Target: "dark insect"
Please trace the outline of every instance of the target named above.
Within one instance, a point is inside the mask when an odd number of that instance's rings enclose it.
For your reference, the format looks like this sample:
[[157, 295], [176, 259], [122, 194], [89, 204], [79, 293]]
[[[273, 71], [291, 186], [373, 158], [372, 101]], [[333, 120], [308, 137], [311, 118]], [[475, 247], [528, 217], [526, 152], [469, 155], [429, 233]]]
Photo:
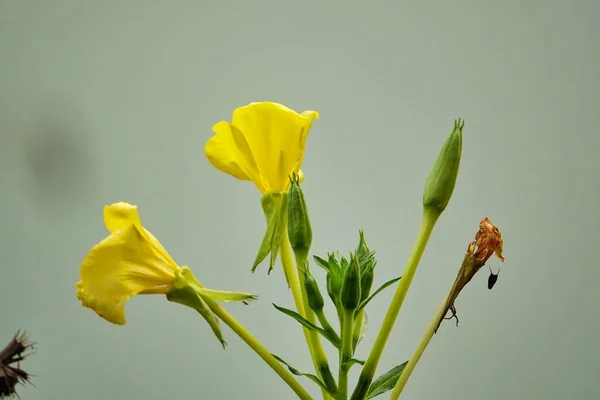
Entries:
[[496, 283], [498, 278], [498, 275], [500, 271], [500, 268], [496, 274], [495, 275], [492, 271], [490, 266], [490, 275], [488, 279], [488, 289], [490, 289], [491, 290]]
[[26, 339], [25, 334], [17, 332], [9, 343], [4, 349], [0, 350], [0, 399], [7, 397], [18, 396], [16, 389], [16, 385], [20, 383], [30, 382], [30, 374], [21, 369], [20, 362], [24, 360], [30, 354], [26, 354], [27, 351], [33, 348], [33, 344]]

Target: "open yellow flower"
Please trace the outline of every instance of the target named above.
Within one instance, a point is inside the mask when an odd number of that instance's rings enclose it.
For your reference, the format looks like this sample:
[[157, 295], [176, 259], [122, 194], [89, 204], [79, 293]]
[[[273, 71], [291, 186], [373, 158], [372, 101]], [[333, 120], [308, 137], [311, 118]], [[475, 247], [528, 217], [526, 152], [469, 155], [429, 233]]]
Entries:
[[307, 135], [314, 119], [318, 119], [319, 115], [316, 111], [304, 111], [300, 114], [280, 104], [266, 101], [253, 103], [237, 108], [233, 113], [232, 122], [222, 121], [213, 126], [214, 136], [209, 139], [205, 146], [205, 154], [212, 165], [218, 169], [239, 179], [252, 181], [263, 195], [275, 192], [287, 192], [290, 184], [289, 177], [295, 172], [302, 180], [303, 174], [300, 169], [303, 158]]
[[[137, 206], [121, 202], [104, 207], [104, 221], [110, 235], [92, 248], [80, 267], [81, 280], [76, 283], [77, 295], [83, 306], [92, 309], [101, 317], [112, 323], [120, 325], [125, 324], [125, 302], [136, 294], [165, 294], [169, 300], [189, 305], [205, 316], [218, 335], [218, 323], [206, 308], [203, 297], [225, 302], [256, 299], [254, 295], [244, 293], [230, 292], [208, 289], [197, 281], [188, 267], [180, 267], [152, 234], [142, 226], [137, 210]], [[185, 298], [178, 298], [178, 293], [184, 293]], [[186, 292], [182, 289], [191, 289]]]

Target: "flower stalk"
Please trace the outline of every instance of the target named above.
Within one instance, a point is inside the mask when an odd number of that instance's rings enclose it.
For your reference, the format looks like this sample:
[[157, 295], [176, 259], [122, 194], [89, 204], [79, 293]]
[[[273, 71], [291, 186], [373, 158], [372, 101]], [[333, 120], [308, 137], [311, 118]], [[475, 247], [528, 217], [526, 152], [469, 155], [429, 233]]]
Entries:
[[485, 264], [494, 252], [500, 260], [505, 261], [502, 254], [503, 246], [503, 242], [500, 230], [492, 224], [488, 218], [484, 218], [480, 223], [480, 227], [475, 236], [475, 241], [470, 243], [454, 283], [440, 307], [434, 316], [417, 347], [400, 376], [389, 399], [394, 400], [398, 399], [409, 378], [434, 334], [435, 334], [448, 311], [451, 311], [452, 315], [448, 319], [456, 318], [458, 324], [454, 302], [462, 290], [472, 278]]
[[448, 205], [453, 192], [458, 174], [462, 152], [462, 130], [465, 123], [459, 119], [455, 121], [453, 129], [446, 139], [438, 156], [426, 180], [423, 195], [423, 214], [420, 231], [399, 284], [387, 312], [372, 349], [360, 375], [359, 380], [351, 399], [360, 400], [364, 398], [372, 381], [385, 346], [399, 313], [433, 229], [438, 219]]
[[[281, 247], [280, 255], [282, 264], [290, 286], [297, 311], [300, 315], [311, 323], [315, 323], [315, 316], [308, 306], [302, 274], [299, 274], [295, 264], [289, 240], [284, 238]], [[331, 374], [326, 354], [322, 346], [318, 333], [303, 327], [304, 334], [316, 372], [326, 385], [335, 383]], [[326, 400], [331, 398], [329, 394], [325, 389], [321, 388], [323, 398]]]
[[222, 307], [210, 299], [206, 301], [212, 312], [216, 315], [253, 350], [265, 361], [298, 396], [300, 399], [307, 400], [313, 399], [291, 374], [251, 333]]
[[357, 385], [351, 397], [352, 400], [362, 400], [366, 394], [372, 381], [385, 346], [399, 313], [416, 271], [421, 258], [440, 213], [427, 210], [425, 210], [423, 216], [420, 230], [403, 274], [387, 312], [374, 344], [359, 377]]

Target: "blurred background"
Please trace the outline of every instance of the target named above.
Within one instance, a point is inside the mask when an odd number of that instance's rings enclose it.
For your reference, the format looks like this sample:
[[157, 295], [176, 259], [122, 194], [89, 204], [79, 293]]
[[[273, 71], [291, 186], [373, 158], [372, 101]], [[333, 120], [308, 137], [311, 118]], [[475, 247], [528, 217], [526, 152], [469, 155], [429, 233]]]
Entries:
[[[38, 351], [22, 364], [37, 385], [18, 388], [22, 400], [107, 399], [293, 399], [290, 389], [224, 325], [228, 348], [224, 351], [207, 326], [192, 310], [169, 303], [161, 296], [136, 297], [127, 304], [127, 325], [115, 327], [81, 306], [74, 293], [79, 266], [89, 249], [106, 235], [102, 219], [103, 205], [121, 200], [138, 205], [144, 222], [180, 264], [190, 266], [208, 287], [257, 293], [261, 299], [248, 307], [236, 304], [226, 307], [274, 352], [304, 371], [312, 368], [299, 326], [271, 306], [294, 307], [280, 267], [267, 277], [267, 264], [249, 273], [265, 227], [257, 188], [214, 170], [202, 150], [214, 123], [229, 118], [236, 107], [259, 100], [277, 101], [299, 111], [312, 108], [322, 115], [310, 132], [303, 168], [314, 233], [313, 254], [337, 250], [347, 253], [356, 246], [360, 228], [379, 258], [375, 286], [401, 274], [419, 228], [423, 184], [440, 147], [458, 117], [465, 119], [463, 162], [452, 201], [436, 227], [378, 369], [378, 375], [408, 359], [451, 284], [480, 220], [487, 216], [503, 231], [506, 260], [494, 290], [487, 290], [487, 266], [473, 279], [456, 302], [461, 325], [445, 322], [426, 351], [405, 390], [405, 399], [597, 399], [600, 395], [600, 336], [598, 246], [600, 84], [599, 3], [590, 0], [474, 2], [464, 1], [220, 1], [0, 1], [0, 340], [2, 346], [19, 327], [28, 331]], [[370, 332], [356, 355], [366, 359], [393, 293], [391, 288], [370, 304]], [[309, 380], [299, 378], [316, 397], [320, 393]], [[501, 263], [493, 258], [489, 263], [495, 272]], [[312, 268], [322, 282], [323, 270]]]

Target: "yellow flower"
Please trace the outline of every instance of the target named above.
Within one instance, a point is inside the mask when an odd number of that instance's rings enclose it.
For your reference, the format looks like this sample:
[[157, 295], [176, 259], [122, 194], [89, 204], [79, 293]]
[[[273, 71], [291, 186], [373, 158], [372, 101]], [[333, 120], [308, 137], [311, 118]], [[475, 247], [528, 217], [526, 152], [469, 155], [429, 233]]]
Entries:
[[314, 119], [318, 119], [319, 115], [316, 111], [305, 111], [299, 114], [283, 105], [272, 102], [256, 102], [237, 108], [233, 113], [232, 122], [222, 121], [213, 126], [214, 136], [206, 142], [205, 153], [210, 163], [218, 169], [239, 179], [252, 181], [263, 195], [274, 192], [287, 192], [290, 184], [289, 177], [294, 173], [303, 178], [303, 174], [300, 169], [303, 158], [307, 135]]
[[81, 280], [76, 283], [77, 295], [83, 306], [92, 309], [100, 316], [110, 322], [120, 325], [125, 324], [125, 312], [124, 307], [127, 300], [138, 294], [165, 294], [168, 300], [178, 302], [194, 308], [205, 317], [221, 341], [222, 340], [216, 319], [206, 307], [204, 300], [209, 299], [226, 302], [257, 299], [255, 295], [245, 293], [222, 291], [205, 288], [195, 277], [188, 267], [180, 267], [153, 235], [142, 226], [137, 210], [137, 206], [122, 202], [109, 205], [104, 207], [104, 223], [111, 234], [91, 249], [80, 268]]
[[124, 305], [127, 300], [137, 294], [167, 294], [174, 282], [177, 272], [180, 268], [154, 236], [141, 225], [136, 206], [122, 202], [104, 207], [104, 221], [110, 235], [93, 247], [81, 265], [80, 272], [81, 279], [76, 285], [78, 299], [82, 300], [82, 305], [92, 309], [100, 316], [112, 323], [121, 325], [125, 323]]

